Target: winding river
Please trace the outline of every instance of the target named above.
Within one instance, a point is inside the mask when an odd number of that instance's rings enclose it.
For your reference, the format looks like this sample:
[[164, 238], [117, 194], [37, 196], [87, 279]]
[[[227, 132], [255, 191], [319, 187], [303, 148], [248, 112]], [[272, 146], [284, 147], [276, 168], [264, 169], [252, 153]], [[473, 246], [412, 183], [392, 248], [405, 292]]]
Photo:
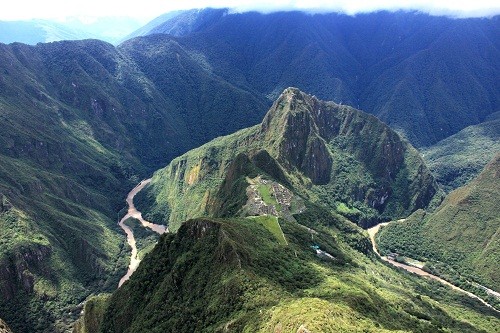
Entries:
[[161, 235], [169, 230], [165, 226], [152, 223], [144, 220], [141, 213], [135, 207], [133, 201], [136, 194], [142, 190], [145, 186], [151, 182], [151, 179], [146, 179], [142, 181], [128, 193], [126, 200], [128, 207], [128, 212], [119, 222], [119, 226], [123, 229], [127, 237], [127, 242], [132, 249], [131, 252], [130, 262], [127, 273], [120, 279], [118, 287], [120, 287], [124, 282], [128, 280], [133, 273], [137, 268], [140, 262], [137, 249], [136, 242], [132, 229], [129, 226], [125, 225], [125, 221], [130, 218], [134, 218], [140, 221], [143, 226]]
[[394, 266], [401, 268], [405, 270], [423, 277], [426, 277], [441, 282], [441, 283], [450, 287], [455, 290], [459, 291], [468, 295], [469, 296], [478, 300], [490, 308], [500, 313], [499, 311], [481, 298], [470, 292], [464, 290], [458, 287], [439, 277], [429, 273], [417, 267], [397, 262], [385, 256], [381, 256], [376, 246], [375, 237], [377, 233], [382, 226], [385, 226], [392, 222], [388, 222], [384, 223], [381, 223], [367, 230], [368, 231], [374, 252], [383, 260]]

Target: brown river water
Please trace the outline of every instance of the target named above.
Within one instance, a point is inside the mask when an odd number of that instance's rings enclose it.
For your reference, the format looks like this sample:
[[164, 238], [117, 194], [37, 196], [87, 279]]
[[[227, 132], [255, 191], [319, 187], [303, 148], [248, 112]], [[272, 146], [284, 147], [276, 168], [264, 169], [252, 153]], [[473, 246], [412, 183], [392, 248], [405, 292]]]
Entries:
[[133, 201], [136, 194], [142, 190], [145, 186], [151, 182], [151, 179], [147, 179], [142, 181], [128, 193], [126, 200], [128, 207], [128, 212], [119, 222], [119, 226], [123, 229], [127, 237], [127, 243], [132, 247], [130, 261], [127, 273], [120, 279], [118, 287], [120, 287], [124, 282], [128, 280], [133, 273], [137, 268], [140, 262], [137, 249], [136, 242], [132, 229], [129, 226], [125, 225], [125, 221], [131, 217], [139, 220], [143, 227], [149, 228], [160, 235], [168, 231], [168, 228], [162, 225], [155, 224], [147, 221], [142, 218], [142, 214], [135, 207]]

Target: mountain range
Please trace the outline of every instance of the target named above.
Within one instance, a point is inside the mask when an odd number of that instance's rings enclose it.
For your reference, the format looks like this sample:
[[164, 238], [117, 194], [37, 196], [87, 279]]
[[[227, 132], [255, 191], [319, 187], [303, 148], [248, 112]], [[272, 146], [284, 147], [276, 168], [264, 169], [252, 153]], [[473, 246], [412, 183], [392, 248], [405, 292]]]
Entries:
[[[0, 299], [0, 315], [15, 332], [61, 332], [69, 330], [80, 313], [83, 302], [91, 293], [115, 290], [119, 278], [125, 273], [128, 250], [116, 221], [122, 216], [126, 192], [157, 169], [151, 186], [137, 196], [138, 205], [150, 219], [171, 224], [172, 230], [181, 230], [185, 219], [207, 215], [191, 224], [194, 232], [206, 223], [220, 234], [230, 235], [221, 245], [234, 244], [243, 234], [256, 232], [254, 243], [269, 241], [264, 227], [276, 231], [276, 222], [264, 219], [246, 230], [241, 215], [277, 209], [280, 220], [292, 221], [283, 238], [307, 258], [290, 265], [318, 265], [309, 245], [286, 234], [302, 236], [294, 220], [305, 206], [309, 221], [331, 213], [331, 222], [323, 222], [326, 252], [358, 263], [366, 261], [367, 237], [348, 219], [366, 227], [382, 220], [402, 218], [418, 209], [437, 207], [443, 195], [428, 167], [411, 144], [428, 149], [425, 157], [457, 168], [451, 157], [439, 160], [446, 138], [473, 124], [485, 129], [480, 138], [499, 137], [493, 118], [499, 104], [499, 19], [452, 19], [415, 13], [385, 12], [358, 15], [287, 13], [232, 13], [227, 10], [208, 9], [167, 14], [138, 32], [138, 36], [115, 46], [99, 40], [61, 41], [32, 46], [19, 43], [0, 44]], [[473, 318], [470, 331], [488, 330], [477, 311], [454, 303], [452, 314], [438, 323], [450, 329], [465, 328], [457, 313]], [[272, 204], [274, 189], [281, 188], [286, 198], [293, 192], [293, 205], [285, 209]], [[247, 205], [247, 175], [253, 182], [265, 205]], [[271, 261], [288, 273], [288, 263], [272, 261], [273, 244], [266, 244], [263, 262]], [[428, 303], [411, 298], [419, 314], [437, 315]], [[460, 179], [454, 184], [454, 176], [441, 176], [431, 165], [440, 183], [454, 187], [465, 183]], [[372, 314], [385, 296], [366, 311], [347, 312], [351, 319]], [[185, 242], [187, 235], [167, 235], [159, 241], [167, 244], [176, 236], [178, 242]], [[105, 302], [105, 295], [87, 304], [98, 311]], [[389, 321], [400, 313], [393, 313], [377, 324], [392, 330]], [[298, 269], [280, 284], [307, 273]], [[171, 254], [182, 261], [187, 247]], [[430, 286], [415, 281], [415, 293]], [[478, 156], [473, 172], [478, 172], [484, 159]], [[254, 244], [243, 244], [244, 252], [255, 252]], [[334, 223], [339, 231], [333, 237], [327, 227]], [[218, 247], [212, 238], [199, 244]], [[451, 139], [474, 132], [470, 127]], [[216, 138], [229, 134], [186, 154], [181, 155]], [[154, 259], [145, 258], [144, 265], [154, 266]], [[398, 328], [412, 327], [413, 318]], [[295, 86], [318, 97], [303, 93], [288, 86]], [[342, 281], [347, 286], [354, 282], [350, 277]], [[340, 237], [346, 245], [333, 246]], [[365, 323], [367, 328], [376, 327], [376, 322]], [[261, 275], [262, 265], [251, 274]], [[261, 175], [272, 184], [261, 184]], [[394, 276], [378, 266], [384, 273], [380, 276]], [[290, 248], [279, 255], [287, 257]], [[361, 274], [357, 269], [346, 274]], [[397, 275], [402, 285], [407, 280]]]
[[[0, 114], [2, 120], [0, 135], [0, 192], [5, 204], [2, 210], [2, 255], [0, 273], [2, 277], [0, 308], [10, 326], [17, 330], [20, 325], [28, 331], [39, 331], [53, 324], [55, 311], [77, 313], [65, 310], [68, 305], [80, 303], [92, 290], [114, 288], [114, 282], [125, 263], [118, 260], [123, 244], [115, 222], [126, 191], [148, 171], [162, 166], [174, 157], [192, 147], [218, 135], [237, 129], [242, 124], [250, 125], [260, 101], [204, 71], [186, 53], [164, 53], [177, 60], [166, 63], [165, 70], [171, 70], [169, 77], [176, 80], [164, 82], [164, 76], [148, 78], [131, 58], [109, 44], [94, 40], [62, 42], [32, 46], [22, 44], [0, 45], [2, 75], [1, 79]], [[211, 112], [226, 112], [224, 126]], [[213, 97], [226, 101], [226, 107], [213, 103]], [[55, 301], [53, 309], [43, 306], [47, 299]], [[40, 269], [41, 262], [49, 263], [46, 269]], [[168, 96], [160, 89], [172, 88]], [[194, 77], [198, 86], [189, 86]], [[242, 114], [235, 114], [234, 104]]]
[[257, 13], [232, 13], [226, 9], [207, 9], [202, 11], [183, 12], [150, 30], [146, 34], [158, 39], [158, 33], [166, 32], [178, 36], [179, 43], [199, 54], [203, 54], [214, 72], [236, 85], [255, 90], [273, 101], [287, 86], [296, 86], [323, 99], [350, 105], [375, 115], [402, 134], [415, 146], [428, 146], [457, 132], [467, 126], [482, 122], [488, 115], [499, 110], [499, 42], [499, 18], [483, 19], [452, 19], [408, 12], [381, 12], [349, 16], [337, 14], [308, 14], [299, 12]]
[[[141, 332], [164, 331], [225, 332], [312, 332], [354, 332], [360, 330], [419, 332], [453, 331], [468, 332], [493, 331], [499, 320], [495, 311], [473, 302], [467, 305], [454, 298], [452, 291], [415, 277], [400, 275], [376, 259], [363, 230], [331, 209], [331, 200], [342, 200], [333, 193], [323, 196], [333, 186], [328, 174], [343, 181], [345, 192], [356, 184], [359, 192], [364, 188], [354, 177], [366, 172], [386, 189], [386, 206], [376, 207], [387, 214], [401, 214], [428, 205], [436, 191], [436, 185], [417, 152], [393, 131], [374, 117], [349, 107], [321, 101], [294, 88], [288, 88], [279, 97], [259, 125], [214, 140], [175, 159], [165, 168], [156, 172], [140, 203], [153, 218], [166, 213], [169, 229], [177, 232], [164, 235], [128, 281], [114, 293], [91, 298], [86, 304], [84, 316], [75, 327], [75, 332]], [[333, 166], [343, 159], [355, 168], [348, 170], [337, 169]], [[398, 195], [410, 192], [407, 202]], [[367, 188], [367, 193], [376, 192], [376, 188]], [[400, 207], [404, 201], [411, 206]], [[341, 214], [349, 207], [344, 204]], [[367, 161], [373, 162], [373, 171]]]
[[69, 18], [61, 22], [50, 20], [35, 19], [22, 21], [0, 21], [0, 43], [12, 43], [16, 42], [34, 45], [38, 43], [44, 43], [65, 40], [100, 39], [111, 43], [116, 44], [123, 40], [123, 37], [140, 27], [141, 23], [135, 19], [124, 17], [102, 17], [86, 22], [76, 18]]

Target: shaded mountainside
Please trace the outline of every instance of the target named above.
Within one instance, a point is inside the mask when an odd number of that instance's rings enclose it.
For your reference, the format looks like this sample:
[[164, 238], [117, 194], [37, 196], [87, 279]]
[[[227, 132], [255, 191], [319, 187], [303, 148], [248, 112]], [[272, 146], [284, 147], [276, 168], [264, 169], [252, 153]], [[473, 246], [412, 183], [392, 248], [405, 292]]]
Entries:
[[448, 192], [466, 184], [477, 176], [488, 162], [492, 160], [495, 155], [500, 152], [500, 111], [490, 116], [484, 123], [468, 127], [458, 133], [443, 140], [432, 146], [421, 150], [424, 159], [438, 181], [443, 187]]
[[182, 36], [176, 40], [192, 52], [202, 55], [217, 74], [237, 86], [256, 91], [273, 100], [288, 86], [295, 86], [316, 95], [320, 98], [350, 105], [375, 115], [394, 129], [400, 131], [416, 146], [430, 145], [455, 133], [467, 126], [483, 122], [487, 115], [500, 110], [500, 84], [496, 78], [500, 76], [500, 22], [499, 17], [488, 19], [455, 19], [431, 16], [414, 12], [380, 12], [350, 16], [338, 14], [307, 14], [298, 12], [260, 13], [229, 13], [227, 9], [206, 9], [181, 12], [150, 29], [151, 36], [132, 40], [126, 43], [141, 45], [159, 39], [158, 32]]
[[[399, 137], [394, 131], [372, 116], [347, 106], [341, 106], [331, 102], [323, 102], [294, 88], [287, 88], [273, 105], [261, 124], [212, 141], [175, 159], [165, 168], [156, 172], [150, 185], [140, 196], [139, 205], [150, 219], [169, 224], [170, 230], [176, 230], [185, 219], [206, 215], [219, 216], [220, 212], [214, 206], [224, 208], [223, 197], [232, 199], [231, 213], [236, 214], [246, 201], [245, 189], [248, 185], [246, 177], [254, 178], [257, 174], [264, 174], [288, 187], [301, 196], [344, 214], [364, 226], [370, 225], [379, 220], [404, 217], [417, 209], [427, 207], [438, 191], [436, 183], [424, 164], [417, 151]], [[246, 154], [245, 158], [235, 158], [240, 153]]]
[[466, 285], [466, 281], [475, 281], [497, 291], [500, 281], [498, 276], [500, 257], [500, 218], [498, 214], [500, 183], [500, 155], [498, 155], [485, 167], [481, 174], [467, 185], [457, 189], [450, 193], [439, 207], [432, 213], [417, 211], [404, 222], [392, 223], [380, 231], [378, 245], [386, 252], [395, 252], [419, 259], [427, 260], [430, 267], [451, 280], [457, 280]]
[[[117, 213], [124, 206], [123, 199], [127, 191], [148, 172], [166, 164], [169, 160], [192, 147], [217, 136], [257, 122], [264, 112], [259, 112], [259, 103], [253, 96], [241, 92], [208, 73], [185, 53], [173, 55], [175, 61], [167, 60], [162, 70], [170, 85], [161, 85], [158, 78], [149, 79], [132, 58], [109, 44], [94, 40], [61, 42], [31, 46], [22, 44], [0, 45], [0, 199], [3, 205], [0, 214], [0, 312], [16, 332], [51, 331], [65, 331], [78, 314], [78, 304], [93, 292], [113, 289], [125, 266], [123, 238], [116, 225]], [[236, 111], [234, 103], [239, 103], [239, 110], [245, 114], [244, 120]], [[213, 120], [205, 123], [201, 118], [205, 114]], [[216, 109], [225, 117], [215, 114]], [[174, 99], [182, 94], [182, 100]]]
[[[360, 330], [383, 332], [438, 332], [442, 331], [473, 332], [493, 332], [499, 321], [494, 312], [475, 301], [470, 301], [437, 284], [398, 272], [350, 248], [344, 240], [349, 233], [338, 229], [350, 223], [321, 209], [310, 206], [304, 213], [294, 215], [298, 222], [279, 220], [287, 245], [280, 243], [278, 238], [256, 218], [222, 219], [197, 219], [184, 222], [176, 234], [163, 235], [154, 250], [148, 254], [130, 280], [110, 296], [104, 296], [90, 301], [76, 332], [161, 332], [165, 331], [188, 332], [356, 332]], [[351, 233], [366, 241], [360, 229], [351, 224]]]

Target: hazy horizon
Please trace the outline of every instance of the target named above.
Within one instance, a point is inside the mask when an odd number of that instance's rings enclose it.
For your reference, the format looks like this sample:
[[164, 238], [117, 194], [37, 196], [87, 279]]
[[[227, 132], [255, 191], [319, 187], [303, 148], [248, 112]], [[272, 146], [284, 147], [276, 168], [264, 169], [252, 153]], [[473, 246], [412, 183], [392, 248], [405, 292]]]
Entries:
[[500, 3], [488, 0], [468, 1], [459, 1], [447, 0], [438, 2], [426, 0], [410, 0], [403, 4], [399, 1], [393, 0], [379, 0], [374, 2], [367, 0], [339, 0], [334, 2], [322, 0], [276, 0], [271, 5], [268, 1], [258, 0], [238, 0], [234, 1], [222, 0], [192, 0], [179, 3], [169, 3], [158, 0], [146, 0], [139, 3], [125, 3], [114, 1], [105, 2], [93, 0], [66, 2], [62, 0], [49, 0], [42, 2], [30, 0], [20, 0], [11, 4], [0, 13], [0, 21], [16, 21], [36, 19], [51, 20], [61, 22], [77, 19], [84, 23], [92, 23], [96, 20], [103, 17], [128, 17], [144, 23], [170, 11], [210, 7], [215, 8], [230, 8], [236, 12], [255, 11], [266, 13], [278, 11], [292, 11], [296, 10], [315, 13], [330, 12], [336, 12], [351, 15], [385, 10], [390, 11], [404, 10], [409, 11], [417, 11], [433, 15], [462, 18], [471, 17], [492, 17], [500, 14]]

